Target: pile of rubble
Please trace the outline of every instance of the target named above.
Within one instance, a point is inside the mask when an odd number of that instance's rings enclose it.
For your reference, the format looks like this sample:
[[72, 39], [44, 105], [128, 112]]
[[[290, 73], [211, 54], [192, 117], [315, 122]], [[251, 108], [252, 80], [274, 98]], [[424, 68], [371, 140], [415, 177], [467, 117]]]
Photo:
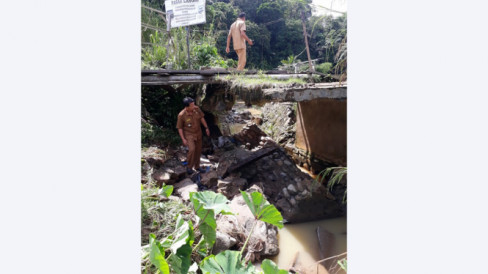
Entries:
[[[241, 189], [249, 192], [256, 191], [263, 193], [268, 201], [275, 205], [287, 222], [301, 222], [345, 215], [345, 208], [341, 198], [345, 190], [345, 186], [336, 193], [330, 193], [321, 185], [312, 179], [309, 174], [302, 172], [284, 150], [254, 124], [248, 124], [241, 132], [233, 136], [221, 136], [214, 144], [213, 154], [201, 158], [202, 166], [207, 168], [207, 172], [203, 173], [186, 174], [182, 161], [185, 155], [181, 152], [175, 153], [174, 157], [162, 163], [154, 160], [154, 156], [143, 155], [144, 161], [142, 170], [144, 183], [153, 180], [157, 185], [170, 184], [174, 186], [174, 194], [185, 203], [189, 203], [189, 193], [204, 190], [211, 190], [225, 195], [231, 202], [230, 206], [235, 215], [224, 215], [217, 218], [217, 239], [213, 252], [217, 253], [222, 250], [229, 249], [239, 249], [243, 244], [255, 220], [240, 194]], [[247, 257], [252, 261], [258, 260], [263, 256], [270, 256], [278, 254], [277, 228], [273, 226], [260, 222], [257, 227], [249, 243]]]

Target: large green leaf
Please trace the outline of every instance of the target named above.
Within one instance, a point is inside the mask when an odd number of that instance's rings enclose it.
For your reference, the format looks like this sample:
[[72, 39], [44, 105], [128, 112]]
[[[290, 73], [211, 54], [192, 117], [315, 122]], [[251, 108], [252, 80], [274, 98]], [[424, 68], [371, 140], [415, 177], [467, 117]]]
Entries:
[[225, 214], [232, 214], [228, 205], [229, 201], [225, 196], [219, 193], [216, 193], [212, 191], [205, 191], [201, 192], [189, 193], [192, 201], [195, 199], [199, 201], [201, 206], [205, 209], [210, 210], [214, 210], [215, 215], [220, 213]]
[[195, 193], [190, 193], [190, 199], [194, 206], [195, 212], [202, 222], [209, 224], [211, 227], [216, 228], [216, 223], [214, 210], [204, 209], [204, 204], [201, 200], [194, 198], [192, 194], [197, 194]]
[[[190, 199], [194, 206], [196, 214], [200, 218], [200, 222], [199, 229], [202, 234], [204, 238], [204, 242], [208, 245], [208, 248], [211, 248], [215, 242], [216, 236], [216, 228], [217, 226], [215, 218], [215, 213], [214, 209], [207, 209], [210, 208], [216, 208], [215, 203], [205, 204], [210, 201], [216, 201], [215, 196], [210, 194], [203, 196], [198, 194], [205, 192], [200, 192], [198, 193], [190, 193]], [[222, 204], [220, 207], [222, 208]]]
[[179, 248], [187, 243], [190, 237], [190, 227], [188, 223], [182, 219], [181, 215], [178, 215], [176, 223], [174, 240], [170, 247], [172, 254], [176, 254]]
[[158, 192], [159, 195], [164, 195], [162, 196], [168, 197], [172, 194], [173, 190], [174, 187], [171, 185], [165, 186], [167, 185], [163, 185], [163, 186]]
[[190, 245], [189, 244], [185, 244], [178, 249], [176, 254], [173, 254], [169, 259], [170, 263], [174, 273], [185, 274], [187, 273], [190, 267], [191, 261], [191, 257], [192, 249]]
[[155, 235], [151, 233], [149, 236], [150, 246], [150, 259], [151, 263], [155, 266], [164, 274], [168, 274], [170, 273], [168, 264], [165, 259], [164, 257], [165, 253], [163, 248], [162, 248], [160, 243], [156, 239]]
[[274, 205], [272, 205], [266, 200], [262, 194], [258, 192], [254, 192], [249, 195], [247, 192], [241, 191], [244, 200], [250, 209], [252, 213], [255, 217], [257, 219], [276, 226], [283, 229], [283, 218], [281, 214]]
[[199, 229], [202, 234], [204, 238], [204, 242], [208, 245], [209, 248], [212, 247], [216, 240], [216, 229], [212, 227], [206, 223], [202, 223], [199, 227]]
[[237, 251], [226, 250], [216, 255], [211, 255], [205, 258], [200, 264], [200, 268], [204, 274], [210, 273], [212, 274], [216, 273], [225, 274], [242, 274], [255, 273], [256, 271], [252, 264], [247, 265], [242, 262], [240, 253]]
[[279, 269], [277, 265], [272, 261], [268, 259], [264, 259], [261, 265], [264, 274], [288, 274], [289, 272], [285, 270]]

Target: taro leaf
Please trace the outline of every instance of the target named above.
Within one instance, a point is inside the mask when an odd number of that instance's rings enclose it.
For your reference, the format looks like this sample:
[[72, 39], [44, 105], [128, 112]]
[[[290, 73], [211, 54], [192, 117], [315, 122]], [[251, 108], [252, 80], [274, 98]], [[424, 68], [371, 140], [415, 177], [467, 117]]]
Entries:
[[205, 209], [203, 203], [199, 200], [192, 197], [192, 193], [190, 193], [190, 199], [194, 205], [195, 211], [198, 217], [200, 218], [201, 222], [208, 223], [211, 227], [216, 228], [216, 223], [214, 210], [211, 210]]
[[257, 219], [276, 226], [283, 229], [283, 218], [281, 214], [274, 205], [272, 205], [264, 198], [262, 194], [258, 192], [254, 192], [249, 195], [247, 192], [241, 191], [241, 193], [245, 201], [252, 213], [255, 217]]
[[[232, 214], [228, 205], [229, 201], [225, 196], [219, 193], [216, 193], [212, 191], [204, 191], [200, 192], [190, 193], [190, 198], [193, 202], [194, 199], [198, 200], [203, 208], [209, 210], [214, 210], [215, 215], [220, 213], [225, 214]], [[199, 207], [194, 207], [196, 209]], [[195, 202], [194, 205], [195, 206]]]
[[216, 240], [216, 228], [211, 227], [210, 225], [206, 223], [202, 223], [199, 227], [199, 229], [202, 234], [204, 238], [204, 242], [207, 243], [208, 247], [211, 248], [215, 242]]
[[178, 249], [177, 253], [172, 255], [169, 259], [170, 263], [174, 273], [186, 274], [190, 268], [192, 248], [189, 244], [185, 244]]
[[182, 219], [181, 215], [178, 215], [176, 223], [174, 240], [170, 247], [172, 254], [176, 254], [178, 249], [182, 246], [186, 244], [191, 237], [190, 238], [191, 231], [190, 227], [188, 223]]
[[162, 196], [168, 197], [172, 194], [173, 190], [173, 186], [171, 185], [168, 186], [164, 185], [163, 186], [158, 192], [159, 195], [164, 195]]
[[150, 246], [150, 259], [151, 263], [155, 266], [164, 274], [168, 274], [170, 273], [168, 264], [165, 259], [164, 256], [165, 253], [163, 248], [162, 248], [160, 243], [156, 239], [155, 235], [151, 233], [149, 236]]
[[204, 274], [210, 273], [233, 274], [242, 274], [255, 273], [256, 271], [253, 265], [251, 264], [246, 265], [242, 262], [240, 252], [236, 251], [227, 250], [215, 255], [211, 255], [205, 258], [200, 264], [200, 268]]
[[262, 262], [261, 267], [264, 272], [264, 274], [288, 274], [289, 272], [285, 270], [279, 269], [277, 265], [272, 261], [268, 259], [266, 259]]
[[160, 242], [162, 247], [165, 249], [166, 249], [170, 248], [171, 244], [172, 246], [173, 240], [171, 235], [169, 236], [168, 237], [164, 239]]

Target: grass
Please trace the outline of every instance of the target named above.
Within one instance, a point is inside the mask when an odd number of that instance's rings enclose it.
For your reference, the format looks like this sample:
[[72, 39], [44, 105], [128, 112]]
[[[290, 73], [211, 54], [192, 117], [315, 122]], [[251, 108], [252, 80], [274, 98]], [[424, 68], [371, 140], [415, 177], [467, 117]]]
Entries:
[[259, 87], [263, 88], [270, 87], [274, 85], [282, 85], [284, 86], [294, 84], [305, 84], [307, 83], [304, 79], [300, 78], [292, 77], [285, 80], [275, 79], [268, 75], [263, 74], [262, 72], [257, 72], [259, 73], [250, 77], [242, 74], [232, 74], [219, 78], [226, 81], [231, 82], [233, 87], [238, 87], [238, 86], [254, 88]]
[[154, 233], [159, 240], [169, 235], [173, 232], [177, 215], [181, 213], [185, 220], [189, 220], [191, 217], [191, 211], [192, 209], [179, 200], [169, 200], [160, 202], [160, 197], [158, 194], [159, 188], [145, 185], [144, 189], [141, 192], [141, 242], [143, 246], [149, 243], [149, 233]]

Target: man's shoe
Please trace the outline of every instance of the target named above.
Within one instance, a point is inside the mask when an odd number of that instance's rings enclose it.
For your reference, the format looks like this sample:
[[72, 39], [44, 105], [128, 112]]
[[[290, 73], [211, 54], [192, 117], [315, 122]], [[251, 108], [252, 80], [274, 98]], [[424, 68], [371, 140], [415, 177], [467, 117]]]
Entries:
[[190, 175], [194, 172], [193, 171], [191, 168], [187, 168], [187, 174]]
[[197, 169], [196, 170], [201, 173], [205, 173], [206, 171], [206, 169], [205, 168], [201, 168], [201, 167]]

